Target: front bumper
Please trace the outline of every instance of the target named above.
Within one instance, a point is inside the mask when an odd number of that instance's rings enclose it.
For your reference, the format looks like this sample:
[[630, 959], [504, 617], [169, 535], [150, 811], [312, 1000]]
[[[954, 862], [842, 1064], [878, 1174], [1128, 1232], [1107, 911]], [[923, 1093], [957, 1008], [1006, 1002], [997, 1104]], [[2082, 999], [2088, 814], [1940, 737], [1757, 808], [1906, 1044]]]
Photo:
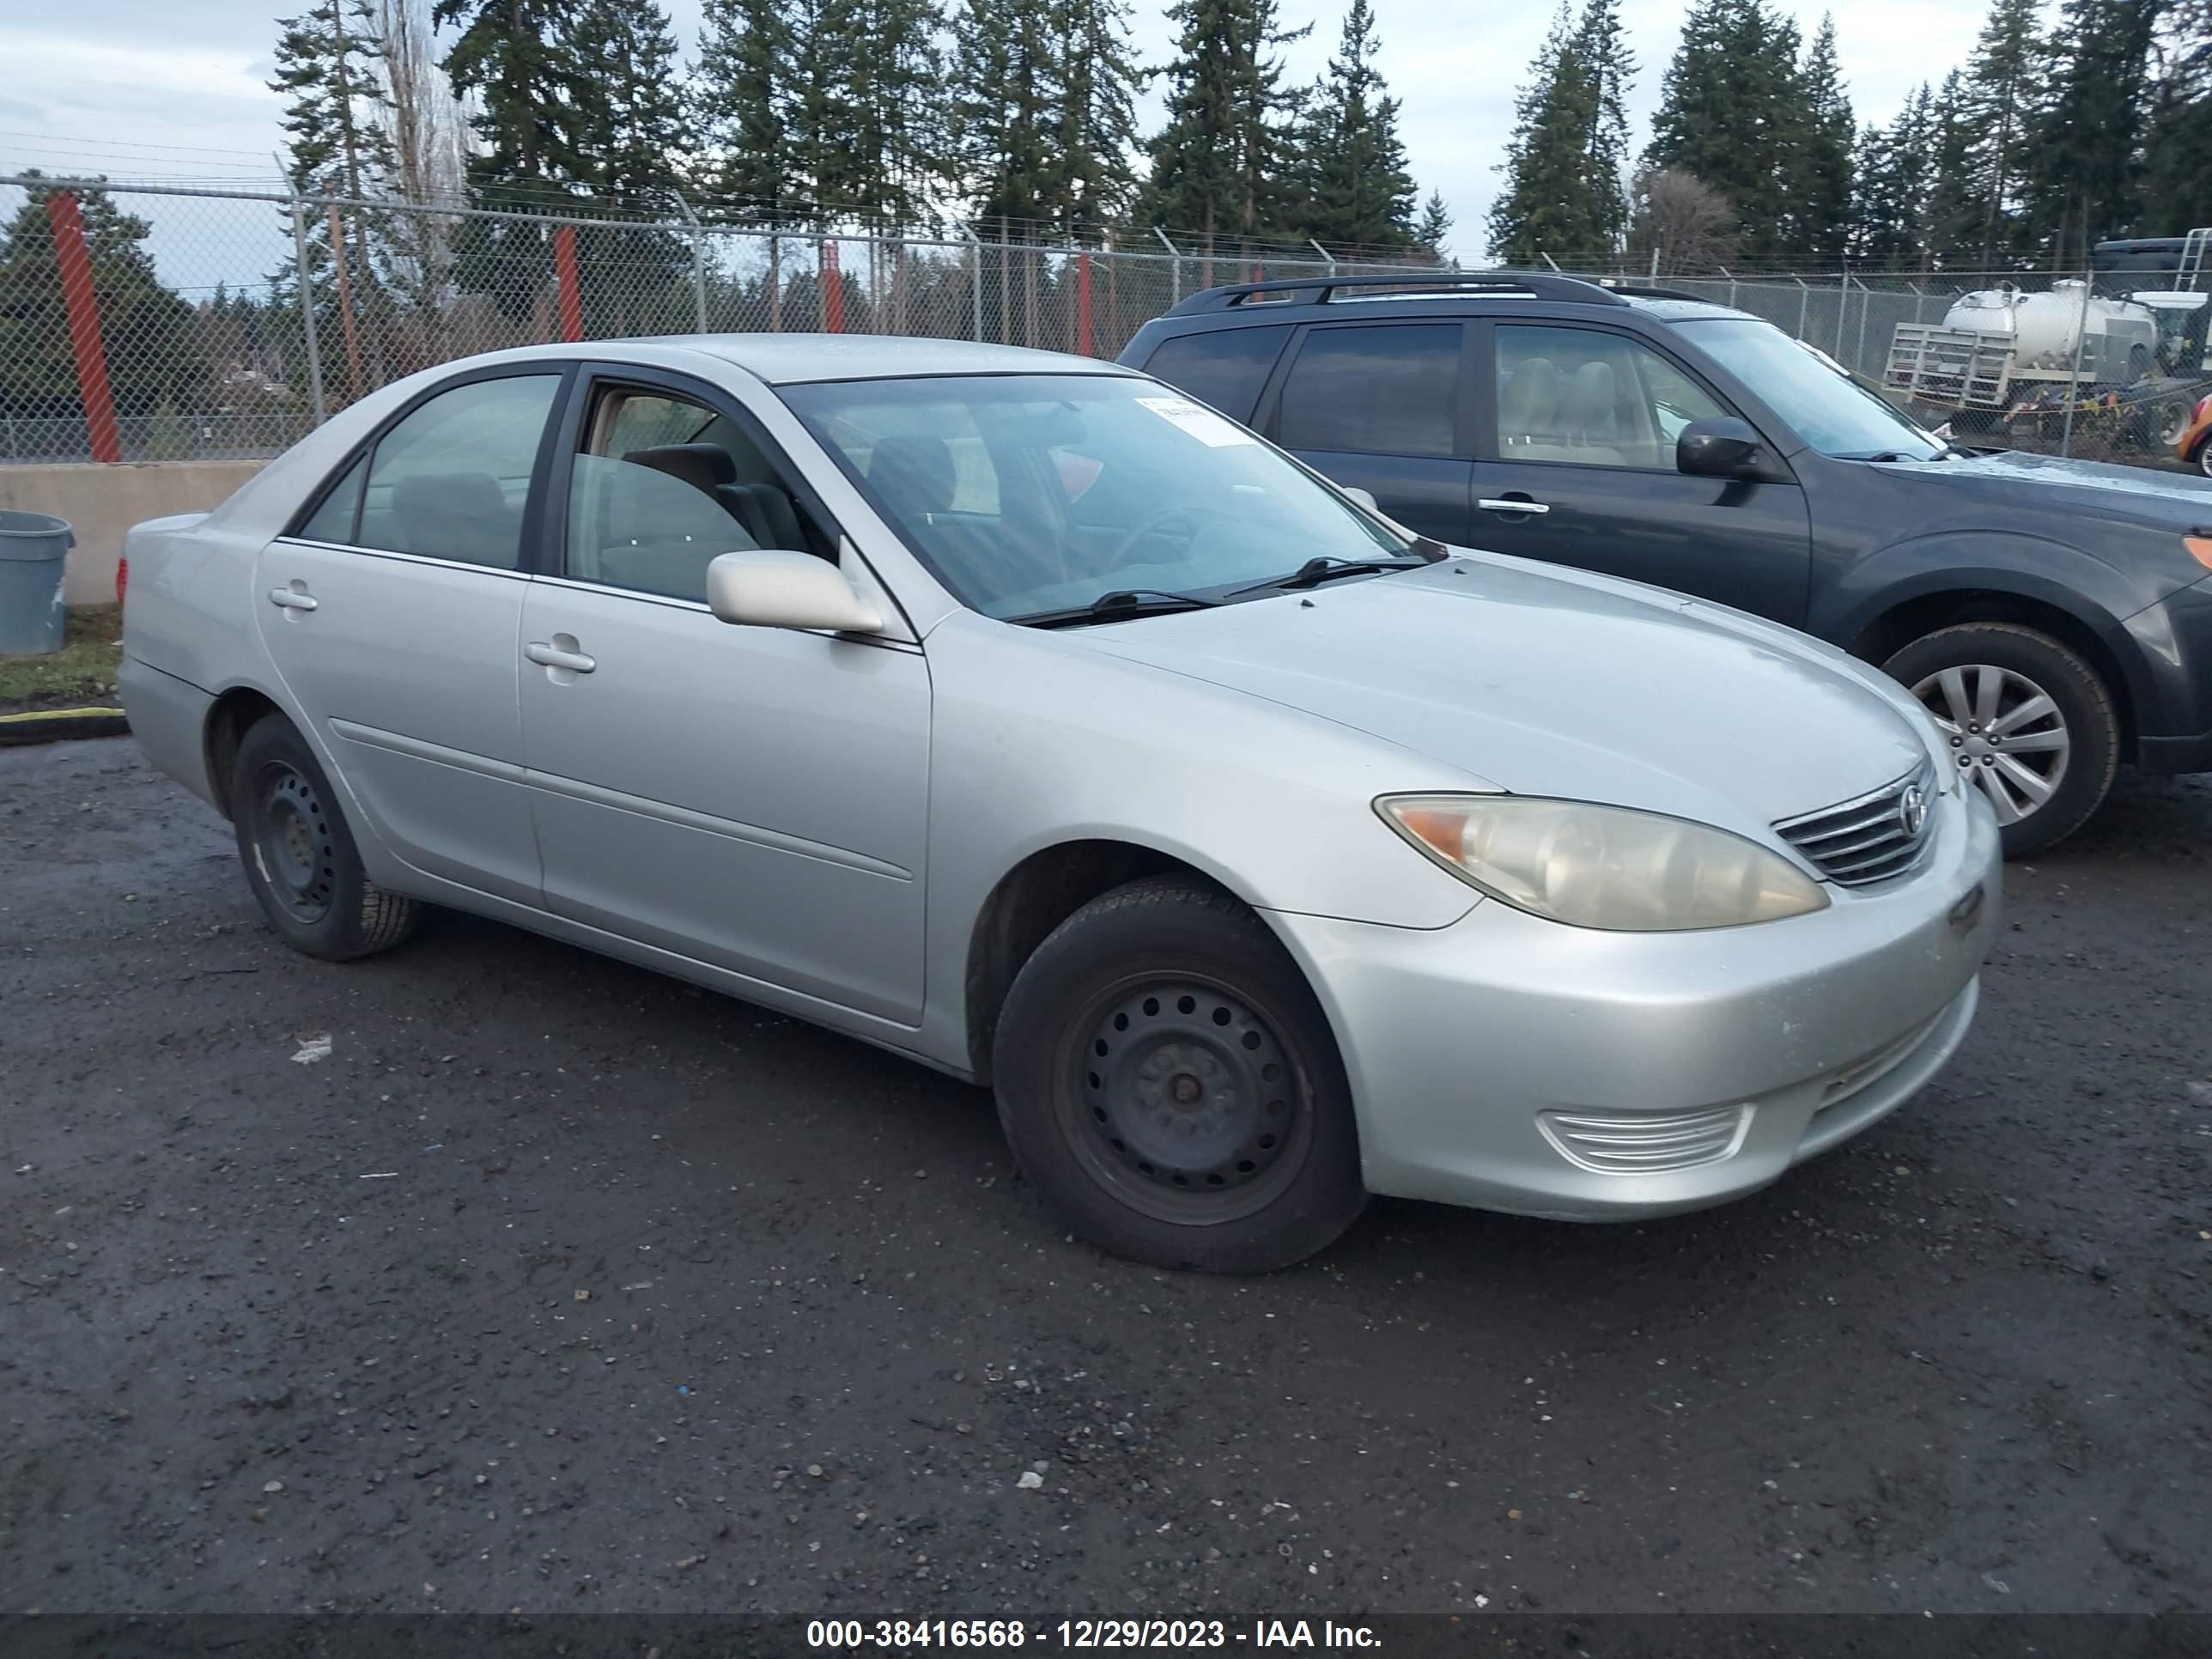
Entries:
[[2137, 732], [2133, 757], [2139, 769], [2159, 775], [2212, 771], [2212, 576], [2171, 594], [2127, 620], [2124, 631], [2144, 679], [2135, 696]]
[[[1943, 797], [1933, 848], [1915, 873], [1886, 891], [1837, 890], [1820, 914], [1744, 928], [1672, 934], [1607, 933], [1566, 927], [1487, 900], [1451, 927], [1423, 932], [1278, 912], [1272, 919], [1320, 994], [1339, 1039], [1358, 1111], [1365, 1182], [1371, 1191], [1564, 1219], [1636, 1218], [1702, 1207], [1754, 1190], [1893, 1110], [1939, 1070], [1965, 1036], [1977, 1002], [1978, 973], [1999, 924], [2001, 855], [1993, 817], [1978, 801]], [[1619, 1171], [1571, 1155], [1577, 1123], [1650, 1124], [1656, 1145], [1696, 1112], [1711, 1117], [1737, 1110], [1737, 1131], [1691, 1166]]]

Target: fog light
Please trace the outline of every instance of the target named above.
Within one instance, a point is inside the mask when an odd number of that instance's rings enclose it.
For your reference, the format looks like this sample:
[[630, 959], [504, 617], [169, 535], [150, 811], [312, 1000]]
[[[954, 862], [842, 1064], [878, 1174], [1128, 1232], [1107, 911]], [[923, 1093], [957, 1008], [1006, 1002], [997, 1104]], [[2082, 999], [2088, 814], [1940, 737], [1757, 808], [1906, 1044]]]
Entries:
[[1628, 1174], [1667, 1172], [1719, 1162], [1736, 1153], [1747, 1133], [1753, 1109], [1747, 1104], [1667, 1113], [1607, 1115], [1548, 1111], [1539, 1113], [1539, 1127], [1557, 1150], [1576, 1165], [1595, 1172]]

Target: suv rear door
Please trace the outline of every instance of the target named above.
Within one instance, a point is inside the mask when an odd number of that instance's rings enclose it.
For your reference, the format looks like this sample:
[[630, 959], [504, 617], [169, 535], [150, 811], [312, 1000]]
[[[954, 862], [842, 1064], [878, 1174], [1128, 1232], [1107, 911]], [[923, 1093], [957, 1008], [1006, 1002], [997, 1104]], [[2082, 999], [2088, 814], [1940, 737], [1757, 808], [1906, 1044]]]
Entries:
[[1470, 539], [1471, 463], [1476, 428], [1468, 365], [1468, 328], [1456, 319], [1315, 324], [1304, 327], [1261, 404], [1255, 424], [1265, 434], [1338, 483], [1368, 489], [1387, 515], [1421, 534], [1454, 545]]
[[1810, 571], [1809, 519], [1803, 490], [1795, 483], [1737, 482], [1682, 475], [1674, 465], [1674, 438], [1688, 422], [1738, 414], [1685, 364], [1636, 334], [1590, 323], [1528, 319], [1482, 321], [1474, 331], [1477, 443], [1472, 473], [1476, 520], [1471, 542], [1489, 550], [1592, 569], [1697, 595], [1797, 627], [1805, 618]]

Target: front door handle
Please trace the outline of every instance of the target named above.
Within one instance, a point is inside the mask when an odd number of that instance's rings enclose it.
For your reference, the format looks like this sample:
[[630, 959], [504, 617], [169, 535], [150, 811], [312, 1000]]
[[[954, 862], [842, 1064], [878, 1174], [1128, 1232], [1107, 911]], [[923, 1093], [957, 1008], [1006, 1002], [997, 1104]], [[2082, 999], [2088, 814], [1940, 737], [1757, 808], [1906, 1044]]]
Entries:
[[268, 595], [270, 602], [281, 608], [296, 611], [312, 611], [318, 608], [318, 600], [299, 586], [271, 589]]
[[578, 673], [589, 673], [596, 668], [595, 659], [580, 651], [563, 647], [553, 642], [531, 642], [526, 645], [525, 654], [532, 662], [550, 668], [566, 670]]
[[1479, 499], [1475, 504], [1482, 510], [1502, 514], [1542, 515], [1551, 511], [1549, 505], [1536, 501], [1525, 496], [1512, 496], [1501, 499]]

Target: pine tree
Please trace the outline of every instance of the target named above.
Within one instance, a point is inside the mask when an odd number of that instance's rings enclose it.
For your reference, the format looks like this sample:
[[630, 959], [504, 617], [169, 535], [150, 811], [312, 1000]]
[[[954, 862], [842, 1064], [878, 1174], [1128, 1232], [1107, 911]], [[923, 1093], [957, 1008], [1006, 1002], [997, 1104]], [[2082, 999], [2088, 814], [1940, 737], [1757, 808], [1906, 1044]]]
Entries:
[[1349, 246], [1402, 246], [1411, 241], [1416, 192], [1396, 126], [1401, 101], [1390, 97], [1374, 61], [1381, 49], [1369, 0], [1354, 0], [1344, 21], [1340, 46], [1323, 78], [1304, 100], [1297, 145], [1304, 164], [1305, 198], [1286, 204], [1291, 228], [1301, 236]]
[[1057, 165], [1048, 169], [1047, 211], [1064, 235], [1082, 238], [1092, 228], [1124, 215], [1138, 185], [1132, 159], [1139, 137], [1134, 103], [1143, 76], [1131, 52], [1127, 0], [1057, 0], [1047, 12], [1057, 86]]
[[849, 78], [842, 101], [848, 127], [846, 141], [850, 185], [841, 195], [853, 207], [872, 217], [896, 224], [918, 223], [930, 198], [932, 180], [942, 173], [947, 139], [944, 70], [937, 38], [945, 22], [935, 0], [851, 0], [838, 16], [850, 33], [842, 56]]
[[1739, 216], [1741, 252], [1749, 258], [1787, 257], [1792, 207], [1788, 173], [1800, 122], [1797, 60], [1800, 40], [1795, 23], [1771, 9], [1765, 0], [1698, 0], [1684, 20], [1681, 40], [1662, 81], [1662, 100], [1644, 159], [1646, 167], [1686, 173], [1723, 193]]
[[1056, 149], [1065, 113], [1052, 35], [1042, 10], [1017, 0], [966, 0], [953, 22], [951, 70], [951, 168], [955, 187], [974, 217], [992, 224], [1000, 240], [1028, 240], [1038, 222], [1049, 219], [1059, 198], [1060, 173]]
[[1927, 252], [1931, 264], [1956, 270], [1978, 269], [1980, 213], [1976, 185], [1974, 153], [1981, 133], [1970, 115], [1968, 93], [1964, 71], [1954, 69], [1947, 75], [1933, 100], [1929, 190], [1924, 211]]
[[1416, 246], [1440, 259], [1444, 258], [1444, 246], [1454, 222], [1440, 191], [1433, 189], [1424, 204], [1413, 231], [1413, 240]]
[[708, 0], [703, 15], [699, 58], [692, 77], [695, 109], [705, 133], [708, 152], [699, 169], [699, 181], [708, 192], [735, 204], [742, 216], [779, 225], [792, 217], [795, 168], [781, 106], [791, 78], [791, 40], [781, 0]]
[[1887, 128], [1866, 127], [1863, 137], [1858, 169], [1857, 238], [1852, 257], [1859, 263], [1890, 269], [1917, 269], [1925, 264], [1929, 252], [1928, 212], [1936, 137], [1933, 94], [1924, 82], [1912, 93]]
[[1626, 232], [1627, 210], [1620, 171], [1626, 149], [1624, 93], [1632, 66], [1611, 0], [1589, 0], [1577, 25], [1562, 0], [1559, 11], [1516, 101], [1516, 125], [1502, 167], [1508, 182], [1490, 211], [1489, 236], [1492, 257], [1515, 264], [1535, 264], [1544, 256], [1607, 263], [1618, 252]]
[[1832, 16], [1826, 14], [1796, 71], [1798, 131], [1785, 167], [1791, 213], [1789, 255], [1819, 268], [1833, 268], [1844, 258], [1851, 229], [1853, 149], [1857, 127], [1839, 69]]
[[796, 191], [807, 204], [806, 220], [824, 229], [844, 215], [870, 185], [852, 149], [860, 120], [853, 99], [857, 73], [853, 59], [860, 40], [854, 0], [787, 0], [784, 8], [790, 43], [790, 77], [780, 108], [793, 161]]
[[2154, 45], [2155, 64], [2152, 105], [2145, 142], [2143, 228], [2154, 234], [2212, 223], [2212, 169], [2205, 161], [2212, 153], [2212, 0], [2177, 0], [2164, 17]]
[[2148, 58], [2162, 0], [2067, 0], [2052, 46], [2053, 69], [2049, 99], [2032, 133], [2033, 155], [2028, 164], [2029, 235], [2054, 269], [2080, 268], [2095, 240], [2130, 228], [2141, 205], [2140, 145], [2149, 111]]
[[386, 100], [380, 78], [380, 57], [373, 13], [365, 0], [319, 0], [313, 9], [281, 21], [271, 89], [287, 96], [282, 126], [288, 136], [288, 176], [302, 193], [362, 199], [380, 186], [393, 161], [382, 118]]
[[1169, 85], [1165, 124], [1151, 142], [1152, 173], [1139, 211], [1151, 223], [1196, 230], [1210, 258], [1218, 237], [1252, 237], [1266, 227], [1294, 140], [1286, 118], [1297, 110], [1297, 96], [1284, 88], [1278, 47], [1305, 33], [1280, 28], [1277, 0], [1177, 0], [1167, 15], [1179, 26], [1176, 56], [1164, 70]]
[[2037, 26], [2040, 0], [1995, 0], [1966, 70], [1960, 120], [1975, 134], [1970, 152], [1970, 198], [1978, 223], [1969, 262], [1978, 269], [1993, 269], [2021, 243], [2022, 194], [2028, 149], [2024, 133], [2044, 100], [2045, 52]]
[[672, 211], [679, 154], [686, 141], [686, 127], [677, 68], [677, 46], [669, 17], [651, 0], [586, 0], [575, 25], [575, 57], [592, 70], [577, 87], [577, 142], [588, 163], [581, 177], [598, 195], [630, 209]]
[[576, 91], [599, 68], [581, 62], [576, 50], [577, 27], [586, 0], [436, 0], [432, 19], [440, 28], [459, 27], [443, 63], [456, 93], [475, 101], [470, 122], [482, 146], [469, 165], [471, 181], [479, 188], [532, 188], [573, 184], [592, 177], [596, 162], [585, 149]]

